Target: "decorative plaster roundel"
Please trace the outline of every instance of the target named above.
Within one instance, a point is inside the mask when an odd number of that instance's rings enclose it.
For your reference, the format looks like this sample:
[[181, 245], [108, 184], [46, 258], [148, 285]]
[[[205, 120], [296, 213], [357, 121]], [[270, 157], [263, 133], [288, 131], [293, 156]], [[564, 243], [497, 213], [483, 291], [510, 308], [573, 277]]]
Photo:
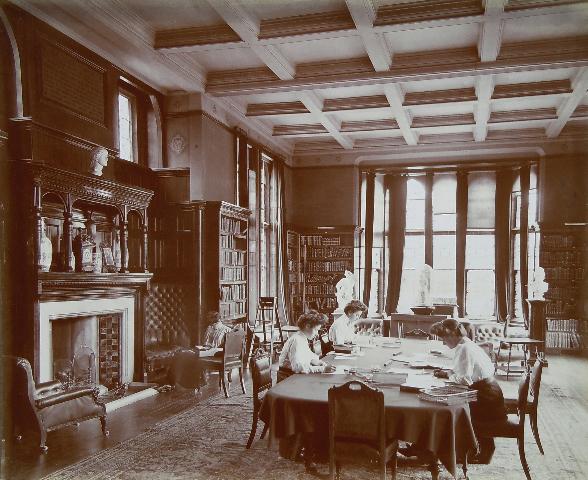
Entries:
[[175, 134], [170, 141], [170, 147], [173, 152], [177, 154], [181, 154], [184, 150], [186, 146], [186, 142], [183, 136], [179, 134]]

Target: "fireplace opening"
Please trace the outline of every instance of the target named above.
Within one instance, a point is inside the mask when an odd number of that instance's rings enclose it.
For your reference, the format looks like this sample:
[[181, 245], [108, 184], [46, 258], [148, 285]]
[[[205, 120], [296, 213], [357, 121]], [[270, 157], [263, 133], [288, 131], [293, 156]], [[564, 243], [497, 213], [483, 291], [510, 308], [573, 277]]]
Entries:
[[122, 368], [121, 336], [122, 316], [119, 312], [110, 314], [62, 318], [51, 322], [52, 329], [53, 377], [66, 383], [95, 385], [99, 384], [109, 389], [116, 388], [121, 384]]

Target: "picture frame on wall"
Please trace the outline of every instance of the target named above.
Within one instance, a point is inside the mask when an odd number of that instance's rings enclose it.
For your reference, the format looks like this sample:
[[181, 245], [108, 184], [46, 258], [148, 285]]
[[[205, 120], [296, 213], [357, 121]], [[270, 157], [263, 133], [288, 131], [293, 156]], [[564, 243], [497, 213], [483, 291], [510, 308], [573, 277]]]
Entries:
[[117, 271], [115, 263], [114, 256], [111, 245], [102, 243], [100, 247], [102, 252], [103, 270], [109, 273], [114, 273]]

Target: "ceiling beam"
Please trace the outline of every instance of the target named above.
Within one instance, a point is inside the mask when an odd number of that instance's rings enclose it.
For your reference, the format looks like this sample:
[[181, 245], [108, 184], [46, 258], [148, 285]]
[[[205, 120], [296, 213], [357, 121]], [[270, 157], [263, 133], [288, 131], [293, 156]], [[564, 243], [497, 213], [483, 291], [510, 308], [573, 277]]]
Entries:
[[560, 106], [557, 111], [559, 117], [546, 128], [546, 135], [550, 138], [554, 138], [558, 136], [580, 103], [584, 98], [588, 90], [588, 68], [585, 67], [579, 70], [572, 81], [573, 92]]
[[474, 116], [476, 123], [474, 130], [474, 137], [475, 141], [480, 142], [485, 141], [488, 129], [487, 125], [490, 118], [491, 110], [490, 102], [494, 87], [494, 77], [490, 75], [491, 76], [485, 76], [477, 77], [476, 82], [476, 92], [478, 100], [474, 109]]
[[323, 112], [323, 100], [320, 99], [316, 93], [309, 91], [301, 92], [300, 97], [301, 101], [312, 115], [317, 120], [322, 124], [337, 142], [345, 149], [353, 149], [353, 140], [341, 134], [340, 129], [340, 124], [329, 115]]
[[260, 31], [259, 22], [254, 19], [244, 10], [240, 4], [226, 0], [208, 0], [211, 6], [231, 28], [259, 58], [266, 65], [277, 75], [280, 80], [292, 80], [295, 75], [295, 66], [290, 63], [290, 61], [283, 56], [276, 46], [269, 45], [265, 46], [259, 44], [258, 39]]
[[390, 106], [392, 112], [400, 130], [405, 140], [408, 145], [416, 145], [418, 142], [418, 136], [411, 128], [412, 119], [408, 111], [403, 107], [404, 93], [399, 84], [389, 84], [384, 87], [385, 94]]
[[[588, 37], [559, 38], [558, 41], [542, 41], [504, 44], [496, 61], [480, 62], [464, 56], [463, 49], [452, 51], [429, 53], [422, 52], [401, 62], [399, 55], [389, 71], [382, 72], [372, 72], [364, 70], [334, 73], [326, 68], [320, 73], [320, 65], [314, 65], [313, 70], [315, 74], [288, 80], [248, 80], [237, 70], [222, 72], [215, 72], [215, 81], [207, 83], [207, 92], [216, 95], [241, 95], [327, 88], [359, 86], [448, 78], [460, 78], [514, 72], [529, 71], [588, 66]], [[223, 73], [227, 73], [227, 78], [223, 80]]]
[[373, 27], [373, 23], [376, 16], [376, 10], [371, 0], [346, 0], [346, 4], [353, 20], [356, 28], [360, 35], [367, 53], [376, 71], [387, 71], [390, 67], [392, 59], [392, 55], [389, 49], [383, 34], [374, 32]]
[[478, 51], [481, 62], [495, 61], [499, 53], [502, 40], [502, 35], [504, 23], [502, 16], [507, 0], [486, 0], [485, 7], [484, 20], [481, 26], [478, 44]]

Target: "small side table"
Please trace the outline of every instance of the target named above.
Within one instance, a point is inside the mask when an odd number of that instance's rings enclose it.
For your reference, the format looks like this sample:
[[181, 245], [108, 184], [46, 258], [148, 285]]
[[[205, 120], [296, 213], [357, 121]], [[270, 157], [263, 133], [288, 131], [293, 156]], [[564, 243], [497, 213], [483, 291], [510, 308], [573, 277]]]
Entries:
[[509, 337], [505, 338], [500, 338], [499, 341], [509, 345], [509, 351], [507, 369], [507, 381], [511, 370], [510, 365], [512, 349], [512, 345], [523, 345], [524, 357], [524, 361], [526, 366], [528, 350], [530, 346], [535, 346], [535, 353], [537, 354], [538, 347], [542, 345], [545, 341], [528, 338], [524, 338]]

